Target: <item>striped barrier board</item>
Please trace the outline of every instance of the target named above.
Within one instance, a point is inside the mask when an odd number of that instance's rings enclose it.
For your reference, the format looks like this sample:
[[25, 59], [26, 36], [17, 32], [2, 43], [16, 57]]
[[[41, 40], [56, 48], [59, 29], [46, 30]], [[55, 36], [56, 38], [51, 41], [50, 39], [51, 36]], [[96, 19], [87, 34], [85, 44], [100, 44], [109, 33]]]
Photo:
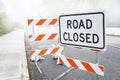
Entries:
[[63, 64], [69, 67], [71, 67], [83, 70], [89, 72], [103, 76], [104, 76], [104, 66], [96, 64], [90, 63], [87, 62], [74, 59], [65, 57], [63, 56], [59, 56], [57, 64]]
[[58, 39], [58, 33], [53, 33], [49, 34], [45, 34], [33, 35], [29, 35], [29, 39], [35, 41], [50, 40], [53, 40]]
[[[66, 46], [79, 49], [85, 49], [83, 47], [79, 46], [70, 46], [72, 45], [61, 44], [61, 46]], [[104, 52], [102, 50], [90, 48], [86, 48], [89, 50], [95, 52]], [[58, 41], [59, 43], [59, 40]]]
[[30, 50], [30, 56], [40, 56], [47, 55], [52, 54], [50, 55], [59, 54], [63, 52], [63, 47], [61, 46], [59, 47], [47, 48], [45, 48], [37, 50]]
[[28, 26], [56, 26], [54, 25], [58, 26], [58, 19], [56, 18], [52, 18], [54, 19], [28, 19]]

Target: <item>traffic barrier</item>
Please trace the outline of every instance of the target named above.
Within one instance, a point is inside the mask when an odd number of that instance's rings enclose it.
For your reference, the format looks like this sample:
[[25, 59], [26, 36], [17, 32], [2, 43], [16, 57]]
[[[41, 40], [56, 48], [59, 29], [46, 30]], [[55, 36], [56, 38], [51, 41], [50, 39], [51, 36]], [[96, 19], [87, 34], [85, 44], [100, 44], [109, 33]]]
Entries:
[[53, 33], [49, 34], [45, 34], [33, 35], [29, 35], [29, 39], [35, 41], [50, 40], [53, 40], [58, 39], [58, 35], [59, 37], [58, 33]]
[[47, 48], [45, 48], [37, 50], [30, 50], [30, 54], [31, 58], [33, 56], [40, 56], [52, 54], [51, 55], [57, 54], [58, 55], [63, 52], [63, 47], [61, 46], [59, 47]]
[[87, 62], [74, 59], [62, 56], [60, 56], [59, 55], [57, 64], [63, 64], [67, 66], [67, 67], [71, 67], [76, 68], [89, 72], [103, 76], [104, 76], [104, 66], [96, 64], [90, 63]]
[[56, 18], [52, 18], [54, 19], [38, 19], [40, 20], [34, 19], [28, 19], [28, 26], [41, 26], [45, 25], [48, 26], [54, 26], [52, 25], [57, 26], [58, 24], [58, 19]]
[[[28, 36], [31, 42], [32, 41], [36, 41], [34, 42], [40, 41], [38, 42], [43, 41], [47, 41], [58, 40], [58, 36], [59, 36], [57, 32], [49, 33], [42, 33], [38, 34], [40, 33], [35, 33], [35, 29], [36, 29], [38, 28], [33, 28], [37, 26], [44, 30], [45, 29], [50, 27], [53, 26], [55, 27], [58, 26], [58, 19], [57, 18], [47, 19], [43, 18], [45, 19], [30, 19], [26, 20], [28, 21], [28, 26], [34, 26], [32, 27], [33, 31], [33, 34]], [[32, 60], [34, 60], [36, 56], [37, 61], [38, 61], [40, 55], [43, 56], [41, 54], [37, 55], [36, 55], [38, 51], [39, 52], [41, 50], [46, 50], [46, 53], [42, 54], [44, 55], [49, 54], [51, 53], [47, 52], [53, 48], [45, 49], [47, 48], [41, 48], [43, 49], [36, 50], [32, 50], [31, 49], [30, 54], [32, 54], [33, 51], [35, 53], [32, 55], [31, 56]], [[57, 58], [55, 53], [53, 56], [55, 58]], [[40, 57], [42, 61], [43, 58], [44, 57]], [[58, 49], [59, 53], [60, 53], [60, 52]], [[45, 28], [42, 28], [43, 27]]]
[[[63, 44], [60, 45], [62, 46], [66, 46], [79, 49], [85, 49], [83, 47], [79, 46], [74, 46]], [[95, 52], [103, 52], [103, 50], [90, 48], [85, 48], [88, 50]], [[59, 40], [58, 41], [59, 43]]]
[[[34, 30], [35, 29], [34, 26], [41, 26], [40, 27], [42, 26], [48, 28], [51, 26], [56, 26], [54, 27], [58, 26], [58, 19], [56, 18], [52, 19], [38, 19], [40, 20], [34, 19], [28, 19], [28, 26], [33, 26], [32, 28], [33, 28], [33, 35], [29, 35], [29, 39], [33, 41], [40, 41], [44, 40], [44, 41], [48, 40], [46, 41], [53, 40], [58, 40], [58, 42], [59, 48], [57, 45], [57, 47], [55, 46], [51, 48], [45, 48], [34, 50], [30, 50], [30, 57], [35, 57], [32, 59], [37, 61], [39, 58], [37, 57], [41, 57], [45, 55], [57, 55], [58, 57], [57, 65], [58, 64], [63, 64], [69, 67], [71, 67], [83, 70], [89, 72], [103, 76], [104, 76], [104, 66], [100, 65], [99, 66], [99, 60], [97, 60], [98, 62], [97, 62], [98, 64], [89, 63], [89, 62], [82, 61], [75, 59], [69, 58], [61, 55], [61, 54], [63, 51], [63, 46], [68, 46], [74, 48], [83, 49], [82, 47], [78, 46], [74, 46], [63, 44], [61, 46], [60, 41], [60, 39], [58, 33], [42, 34], [34, 34], [35, 31]], [[89, 51], [90, 50], [97, 53], [97, 52], [101, 52], [101, 50], [92, 48], [90, 49], [89, 47]], [[98, 56], [97, 54], [97, 59], [99, 59]]]

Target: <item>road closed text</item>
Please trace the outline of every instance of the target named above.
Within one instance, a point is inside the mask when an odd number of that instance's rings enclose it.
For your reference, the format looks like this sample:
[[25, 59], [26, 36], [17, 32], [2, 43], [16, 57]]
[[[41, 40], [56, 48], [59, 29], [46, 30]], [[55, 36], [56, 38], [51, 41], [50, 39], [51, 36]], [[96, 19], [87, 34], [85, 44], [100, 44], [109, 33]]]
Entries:
[[[68, 31], [68, 33], [66, 30], [63, 34], [63, 38], [65, 41], [74, 42], [87, 43], [91, 43], [95, 44], [99, 43], [99, 38], [98, 34], [94, 33], [84, 32], [81, 31], [77, 32], [75, 32], [75, 30], [79, 31], [77, 30], [89, 30], [93, 28], [93, 23], [91, 19], [87, 19], [81, 20], [83, 19], [76, 20], [78, 19], [75, 19], [71, 20], [67, 20], [66, 22], [66, 26], [67, 24], [66, 28]], [[74, 32], [73, 33], [69, 32], [69, 29], [70, 30], [74, 30]]]
[[78, 46], [92, 48], [104, 50], [105, 48], [105, 22], [104, 13], [102, 12], [97, 12], [93, 13], [87, 13], [77, 14], [61, 15], [59, 17], [59, 26], [60, 40], [61, 44], [64, 44]]

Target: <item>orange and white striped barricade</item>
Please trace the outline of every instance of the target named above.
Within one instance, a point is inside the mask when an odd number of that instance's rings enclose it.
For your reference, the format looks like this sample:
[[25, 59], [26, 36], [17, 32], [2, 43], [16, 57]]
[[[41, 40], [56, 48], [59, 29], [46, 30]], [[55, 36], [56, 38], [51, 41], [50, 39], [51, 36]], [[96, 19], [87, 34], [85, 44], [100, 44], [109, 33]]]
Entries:
[[58, 26], [58, 19], [56, 18], [51, 19], [47, 19], [43, 18], [45, 19], [28, 19], [28, 26], [40, 26], [38, 27], [44, 26], [48, 27], [53, 26]]
[[[33, 34], [31, 35], [29, 35], [29, 40], [31, 41], [38, 42], [45, 41], [49, 41], [58, 40], [58, 36], [59, 38], [57, 27], [58, 29], [58, 19], [57, 18], [45, 19], [47, 18], [43, 18], [41, 19], [28, 19], [27, 23], [28, 21], [28, 26], [32, 26], [33, 32]], [[56, 56], [56, 54], [53, 55]]]
[[[28, 26], [33, 26], [32, 27], [32, 28], [34, 30], [30, 30], [34, 33], [33, 34], [29, 34], [28, 38], [29, 36], [29, 39], [34, 39], [34, 41], [37, 41], [44, 40], [44, 38], [48, 38], [45, 40], [52, 40], [56, 38], [57, 36], [58, 38], [58, 30], [57, 29], [59, 29], [55, 27], [58, 26], [58, 19], [57, 18], [45, 19], [47, 18], [44, 18], [40, 19], [29, 19], [27, 20], [28, 24]], [[49, 34], [45, 34], [49, 32], [50, 32], [52, 33]], [[51, 29], [52, 29], [55, 28], [56, 30], [52, 30], [52, 32]], [[28, 27], [30, 28], [31, 28], [31, 27]], [[47, 28], [47, 32], [46, 30]], [[52, 28], [51, 27], [52, 25]]]
[[[46, 34], [39, 34], [39, 35], [37, 34], [37, 35], [29, 35], [29, 39], [30, 39], [30, 41], [34, 41], [34, 42], [41, 42], [41, 41], [54, 41], [57, 42], [59, 36], [58, 33], [46, 33]], [[51, 56], [55, 59], [57, 58], [57, 55], [55, 54]], [[42, 57], [40, 57], [42, 59]], [[52, 46], [55, 47], [55, 46]], [[54, 45], [54, 44], [53, 45]]]
[[47, 41], [52, 40], [58, 40], [59, 35], [57, 34], [59, 33], [53, 33], [47, 34], [49, 33], [45, 34], [41, 34], [29, 35], [29, 39], [33, 41], [42, 41], [42, 40], [46, 41], [49, 40]]
[[82, 70], [96, 74], [103, 76], [104, 76], [104, 66], [96, 64], [90, 63], [85, 61], [81, 61], [79, 60], [66, 57], [62, 56], [59, 56], [57, 64], [63, 64], [67, 66], [67, 67], [71, 67]]
[[58, 46], [56, 47], [48, 48], [38, 49], [34, 50], [30, 50], [30, 56], [32, 61], [36, 60], [37, 57], [37, 61], [40, 60], [38, 59], [45, 55], [56, 55], [58, 58], [58, 54], [59, 56], [63, 51], [64, 48], [62, 46]]

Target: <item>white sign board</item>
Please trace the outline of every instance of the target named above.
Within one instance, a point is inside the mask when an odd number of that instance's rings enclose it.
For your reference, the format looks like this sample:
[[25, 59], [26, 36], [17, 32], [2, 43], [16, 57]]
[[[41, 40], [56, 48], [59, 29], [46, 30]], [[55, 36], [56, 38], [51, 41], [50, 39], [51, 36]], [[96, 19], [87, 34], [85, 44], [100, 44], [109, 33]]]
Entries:
[[76, 46], [87, 47], [100, 49], [104, 49], [105, 47], [105, 26], [104, 13], [100, 12], [95, 12], [97, 13], [89, 13], [79, 14], [63, 15], [59, 16], [59, 26], [60, 32], [59, 30], [60, 34], [60, 40], [62, 44], [74, 45]]

